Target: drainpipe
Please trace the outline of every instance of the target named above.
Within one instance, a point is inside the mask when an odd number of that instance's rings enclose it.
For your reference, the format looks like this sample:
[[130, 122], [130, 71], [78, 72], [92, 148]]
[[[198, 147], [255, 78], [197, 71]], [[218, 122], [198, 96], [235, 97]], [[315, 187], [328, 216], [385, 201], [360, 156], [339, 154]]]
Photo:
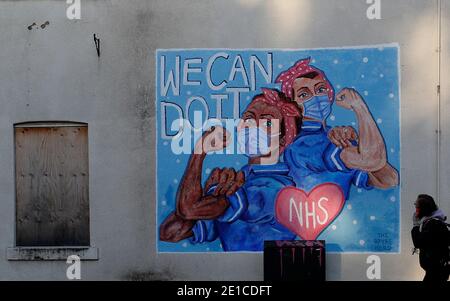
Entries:
[[437, 37], [438, 65], [437, 67], [438, 71], [437, 78], [438, 76], [437, 93], [437, 129], [436, 131], [437, 137], [436, 170], [436, 198], [439, 206], [441, 202], [440, 197], [440, 183], [441, 175], [440, 171], [441, 155], [441, 90], [441, 41], [441, 25], [442, 21], [441, 4], [441, 0], [437, 0], [437, 32]]

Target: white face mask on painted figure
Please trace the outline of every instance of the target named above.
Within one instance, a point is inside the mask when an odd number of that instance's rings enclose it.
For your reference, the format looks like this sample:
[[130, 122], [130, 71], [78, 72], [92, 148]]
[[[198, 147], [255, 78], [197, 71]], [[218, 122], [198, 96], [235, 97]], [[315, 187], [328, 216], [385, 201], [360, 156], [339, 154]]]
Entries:
[[257, 127], [245, 127], [238, 131], [238, 138], [237, 140], [239, 153], [243, 154], [250, 158], [262, 156], [270, 154], [271, 150], [270, 148], [271, 138], [275, 137], [280, 135], [280, 133], [270, 135], [263, 128]]

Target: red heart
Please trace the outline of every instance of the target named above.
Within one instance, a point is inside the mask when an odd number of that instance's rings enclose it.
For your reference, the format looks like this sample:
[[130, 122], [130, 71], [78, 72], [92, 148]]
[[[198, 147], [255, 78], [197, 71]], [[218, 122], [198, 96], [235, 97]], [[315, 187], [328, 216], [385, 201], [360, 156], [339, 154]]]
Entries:
[[281, 190], [277, 196], [275, 205], [276, 217], [279, 223], [283, 225], [296, 234], [303, 240], [315, 240], [324, 229], [338, 216], [344, 205], [345, 201], [344, 195], [342, 190], [338, 185], [331, 183], [326, 183], [316, 186], [309, 194], [302, 190], [294, 187], [287, 187]]

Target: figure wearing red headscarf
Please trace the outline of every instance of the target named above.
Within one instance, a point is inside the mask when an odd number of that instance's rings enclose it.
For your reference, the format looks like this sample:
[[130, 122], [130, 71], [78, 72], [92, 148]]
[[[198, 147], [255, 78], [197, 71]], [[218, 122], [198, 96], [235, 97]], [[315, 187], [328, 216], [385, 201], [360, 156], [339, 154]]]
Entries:
[[[286, 164], [278, 162], [279, 155], [293, 140], [297, 135], [297, 127], [300, 117], [300, 113], [296, 105], [286, 99], [278, 90], [263, 89], [263, 93], [254, 97], [242, 115], [238, 128], [239, 133], [245, 133], [247, 128], [257, 129], [262, 135], [277, 136], [279, 143], [271, 144], [266, 154], [246, 153], [249, 158], [248, 164], [238, 172], [231, 168], [213, 170], [203, 189], [201, 179], [203, 162], [207, 153], [225, 148], [229, 140], [220, 126], [205, 133], [195, 147], [196, 149], [190, 159], [177, 194], [176, 210], [167, 217], [160, 227], [160, 241], [176, 242], [188, 238], [192, 244], [207, 243], [220, 238], [224, 251], [263, 251], [264, 240], [294, 240], [297, 236], [275, 220], [274, 206], [277, 194], [285, 187], [294, 186], [292, 179], [287, 175], [289, 171]], [[251, 149], [251, 142], [245, 134], [239, 143], [244, 144], [243, 149]], [[277, 120], [283, 125], [273, 128]]]
[[[333, 87], [323, 71], [314, 66], [310, 65], [311, 59], [307, 58], [299, 61], [277, 77], [276, 82], [280, 84], [282, 92], [295, 103], [303, 113], [303, 120], [301, 132], [293, 143], [284, 152], [285, 161], [289, 166], [297, 187], [309, 191], [321, 183], [328, 182], [340, 185], [347, 198], [351, 184], [362, 188], [371, 189], [372, 187], [387, 188], [398, 185], [398, 173], [387, 161], [385, 145], [384, 140], [363, 98], [353, 89], [345, 88], [335, 95]], [[332, 106], [335, 101], [337, 105], [354, 112], [358, 121], [359, 129], [358, 133], [351, 127], [337, 127], [332, 129], [325, 124], [332, 111]]]

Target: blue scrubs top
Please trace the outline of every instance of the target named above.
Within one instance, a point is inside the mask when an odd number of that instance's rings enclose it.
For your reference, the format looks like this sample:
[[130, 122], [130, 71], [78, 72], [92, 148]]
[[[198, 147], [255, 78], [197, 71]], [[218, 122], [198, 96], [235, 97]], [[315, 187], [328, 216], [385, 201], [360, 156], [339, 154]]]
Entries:
[[340, 157], [342, 149], [334, 145], [328, 138], [328, 133], [331, 127], [324, 127], [321, 122], [311, 121], [303, 121], [301, 132], [296, 138], [284, 151], [284, 162], [288, 165], [290, 170], [289, 174], [294, 180], [296, 187], [308, 192], [318, 185], [324, 183], [333, 183], [341, 187], [344, 193], [346, 199], [348, 199], [350, 188], [352, 184], [360, 188], [369, 189], [373, 188], [368, 183], [369, 178], [367, 172], [347, 168]]
[[[194, 234], [190, 241], [195, 244], [198, 243], [211, 242], [219, 238], [221, 242], [224, 251], [262, 251], [263, 249], [265, 240], [294, 240], [297, 236], [277, 222], [275, 216], [275, 202], [278, 192], [286, 186], [295, 186], [292, 180], [288, 175], [289, 171], [287, 165], [282, 163], [271, 165], [245, 165], [242, 170], [245, 175], [245, 183], [232, 195], [227, 198], [230, 204], [228, 208], [222, 216], [215, 220], [201, 220], [197, 222], [192, 230]], [[215, 188], [213, 185], [208, 192], [212, 192]]]

